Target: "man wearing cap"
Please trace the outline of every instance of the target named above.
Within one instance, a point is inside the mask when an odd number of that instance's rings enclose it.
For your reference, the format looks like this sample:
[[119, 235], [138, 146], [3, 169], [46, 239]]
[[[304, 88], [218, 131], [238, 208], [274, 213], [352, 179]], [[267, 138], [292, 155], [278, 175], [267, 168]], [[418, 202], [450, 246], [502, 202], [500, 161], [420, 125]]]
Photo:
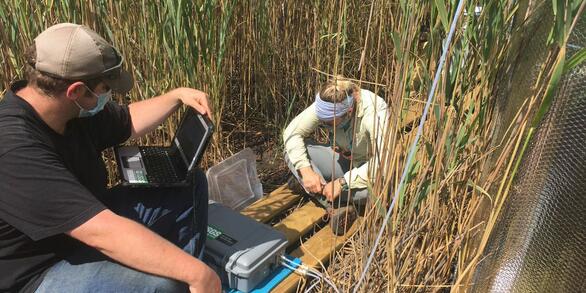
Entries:
[[204, 92], [188, 88], [180, 88], [150, 99], [122, 106], [110, 101], [112, 92], [126, 94], [133, 86], [132, 78], [122, 67], [123, 59], [111, 45], [89, 28], [73, 24], [58, 24], [42, 32], [25, 54], [27, 61], [26, 74], [28, 81], [15, 81], [0, 103], [0, 292], [183, 292], [220, 292], [220, 282], [216, 273], [194, 256], [196, 248], [201, 242], [194, 231], [192, 216], [194, 191], [207, 205], [207, 186], [203, 172], [195, 173], [193, 187], [168, 191], [163, 194], [144, 189], [128, 190], [107, 190], [107, 175], [101, 152], [130, 138], [140, 137], [154, 129], [183, 104], [187, 104], [203, 114], [210, 115], [207, 98]]

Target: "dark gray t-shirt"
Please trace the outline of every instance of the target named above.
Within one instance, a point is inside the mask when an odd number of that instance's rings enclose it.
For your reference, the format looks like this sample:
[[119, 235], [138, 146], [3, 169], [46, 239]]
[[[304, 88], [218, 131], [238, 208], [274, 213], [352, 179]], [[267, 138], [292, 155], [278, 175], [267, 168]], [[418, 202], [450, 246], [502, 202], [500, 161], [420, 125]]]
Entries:
[[128, 108], [109, 101], [104, 110], [92, 117], [75, 119], [68, 122], [65, 133], [61, 135], [52, 130], [38, 115], [29, 103], [14, 94], [26, 85], [26, 80], [15, 83], [0, 102], [0, 292], [9, 292], [34, 290], [42, 274], [65, 254], [75, 249], [80, 243], [64, 234], [87, 221], [105, 208], [99, 199], [106, 193], [107, 173], [101, 154], [104, 149], [124, 142], [130, 136], [131, 122]]

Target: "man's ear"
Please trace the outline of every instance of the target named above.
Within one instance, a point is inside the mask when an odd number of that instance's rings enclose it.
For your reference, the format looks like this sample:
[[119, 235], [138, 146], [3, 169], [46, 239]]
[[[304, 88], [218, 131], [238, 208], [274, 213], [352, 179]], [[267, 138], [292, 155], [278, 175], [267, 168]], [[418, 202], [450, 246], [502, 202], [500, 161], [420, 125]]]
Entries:
[[76, 100], [80, 97], [81, 97], [85, 96], [87, 91], [86, 87], [83, 82], [75, 82], [68, 86], [68, 87], [65, 94], [66, 98], [72, 100]]

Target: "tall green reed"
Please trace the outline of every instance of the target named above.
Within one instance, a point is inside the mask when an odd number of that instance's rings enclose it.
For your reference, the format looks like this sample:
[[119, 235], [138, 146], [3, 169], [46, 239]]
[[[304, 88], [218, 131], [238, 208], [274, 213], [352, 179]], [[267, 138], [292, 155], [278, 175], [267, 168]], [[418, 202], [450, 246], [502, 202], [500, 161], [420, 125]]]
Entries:
[[[50, 25], [65, 21], [85, 24], [96, 30], [120, 49], [137, 83], [127, 102], [145, 99], [179, 86], [200, 88], [210, 94], [217, 130], [208, 162], [216, 162], [247, 145], [255, 133], [260, 132], [270, 140], [278, 142], [281, 130], [291, 118], [310, 103], [319, 86], [329, 75], [342, 74], [384, 97], [390, 108], [391, 118], [383, 152], [381, 168], [371, 187], [373, 208], [368, 210], [360, 231], [352, 237], [345, 249], [330, 260], [331, 275], [341, 279], [354, 280], [373, 243], [373, 231], [380, 226], [381, 214], [389, 202], [389, 194], [396, 187], [406, 152], [414, 134], [402, 131], [405, 121], [414, 112], [421, 111], [439, 56], [457, 1], [356, 0], [310, 1], [238, 1], [232, 0], [124, 1], [102, 0], [31, 1], [15, 0], [0, 3], [0, 61], [3, 88], [23, 73], [22, 53], [36, 35]], [[494, 89], [501, 67], [506, 65], [507, 50], [515, 40], [509, 40], [511, 23], [520, 19], [513, 16], [526, 6], [526, 1], [483, 1], [467, 2], [465, 17], [461, 18], [430, 116], [406, 185], [401, 194], [401, 201], [386, 232], [385, 240], [367, 280], [367, 288], [374, 290], [440, 290], [450, 287], [471, 262], [478, 244], [476, 240], [486, 226], [476, 215], [484, 199], [495, 200], [494, 186], [499, 180], [484, 175], [505, 165], [504, 159], [494, 163], [487, 158], [496, 150], [491, 141], [493, 127]], [[178, 120], [174, 117], [141, 142], [146, 144], [168, 141]], [[502, 149], [511, 151], [516, 141], [518, 132], [510, 131]], [[482, 6], [482, 11], [476, 16], [476, 6]], [[558, 40], [558, 34], [552, 33], [552, 40]], [[488, 204], [487, 210], [492, 210], [495, 204]]]

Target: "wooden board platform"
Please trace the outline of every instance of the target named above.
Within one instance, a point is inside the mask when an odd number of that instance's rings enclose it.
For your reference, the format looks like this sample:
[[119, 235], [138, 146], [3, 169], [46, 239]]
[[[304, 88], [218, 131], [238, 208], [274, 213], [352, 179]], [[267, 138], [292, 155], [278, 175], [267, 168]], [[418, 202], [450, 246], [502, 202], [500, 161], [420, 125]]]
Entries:
[[[330, 258], [337, 250], [341, 249], [343, 244], [360, 226], [363, 219], [359, 218], [344, 236], [335, 236], [328, 225], [323, 225], [324, 210], [312, 203], [308, 202], [296, 208], [284, 218], [280, 219], [280, 216], [300, 202], [301, 196], [293, 193], [285, 184], [245, 209], [241, 213], [263, 223], [276, 223], [272, 226], [285, 234], [289, 242], [289, 246], [287, 250], [291, 256], [300, 258], [305, 265], [318, 269], [322, 264], [327, 265]], [[422, 103], [407, 102], [404, 106], [397, 123], [397, 131], [402, 132], [410, 132], [419, 122], [423, 108]], [[298, 291], [302, 277], [296, 274], [292, 274], [271, 291], [277, 293]]]
[[[322, 208], [318, 207], [310, 201], [292, 211], [288, 216], [287, 216], [272, 226], [285, 234], [289, 242], [288, 250], [292, 256], [300, 258], [304, 264], [316, 268], [320, 267], [320, 263], [328, 264], [327, 263], [331, 255], [340, 248], [349, 235], [352, 235], [357, 228], [361, 219], [358, 219], [347, 233], [343, 236], [335, 236], [328, 225], [323, 225], [323, 218], [326, 213]], [[295, 194], [284, 185], [245, 209], [241, 213], [250, 217], [260, 222], [267, 223], [299, 202], [302, 197]], [[284, 292], [294, 292], [303, 278], [295, 274], [292, 274], [271, 292], [277, 293]], [[306, 240], [301, 242], [301, 239], [314, 231], [318, 231]]]
[[283, 185], [272, 192], [267, 196], [262, 198], [244, 209], [241, 213], [260, 222], [266, 223], [284, 211], [288, 209], [298, 202], [299, 202], [301, 198], [288, 189], [286, 185]]

